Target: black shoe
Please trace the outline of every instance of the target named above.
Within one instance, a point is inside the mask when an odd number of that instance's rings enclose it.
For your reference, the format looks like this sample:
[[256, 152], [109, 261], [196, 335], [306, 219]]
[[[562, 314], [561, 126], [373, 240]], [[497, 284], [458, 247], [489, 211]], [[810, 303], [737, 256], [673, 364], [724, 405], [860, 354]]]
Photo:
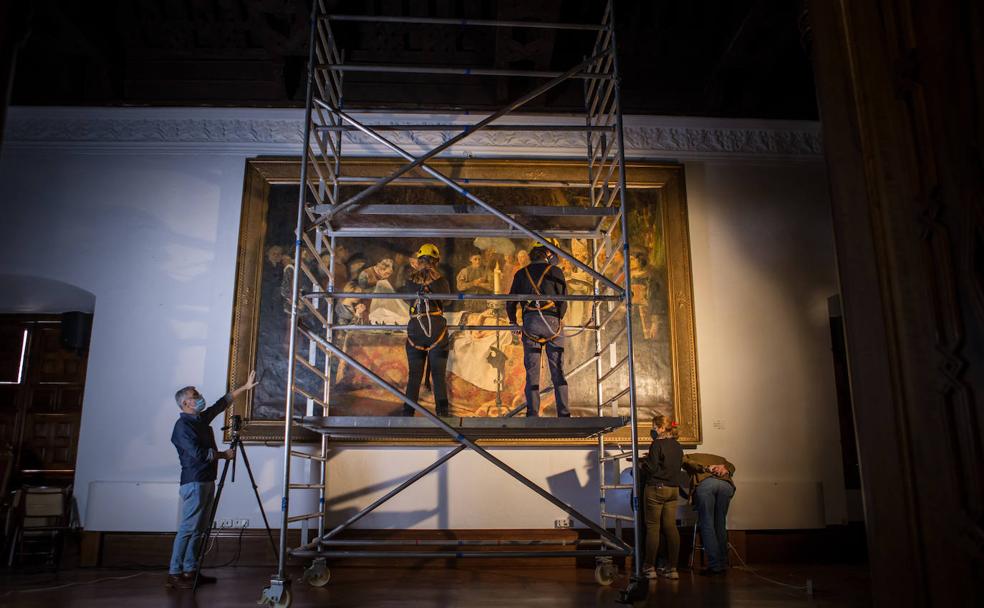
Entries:
[[193, 585], [193, 580], [189, 581], [184, 578], [183, 574], [169, 574], [165, 582], [165, 588], [172, 589], [190, 589]]
[[[217, 578], [200, 573], [198, 576], [198, 585], [213, 584], [217, 582]], [[192, 585], [194, 584], [196, 575], [195, 572], [185, 572], [180, 576], [184, 579], [190, 584]]]
[[710, 577], [717, 576], [722, 576], [726, 574], [726, 570], [722, 569], [718, 569], [704, 568], [697, 573], [701, 576], [706, 576]]

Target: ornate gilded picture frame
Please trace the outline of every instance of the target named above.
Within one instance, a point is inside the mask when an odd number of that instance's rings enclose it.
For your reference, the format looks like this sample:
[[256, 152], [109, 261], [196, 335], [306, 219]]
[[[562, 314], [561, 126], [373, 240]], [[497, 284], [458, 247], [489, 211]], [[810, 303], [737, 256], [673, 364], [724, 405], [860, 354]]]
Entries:
[[[682, 444], [701, 443], [701, 424], [697, 377], [688, 220], [682, 165], [630, 161], [626, 166], [630, 239], [629, 253], [633, 287], [636, 382], [640, 437], [647, 440], [651, 415], [657, 412], [671, 416], [678, 424]], [[227, 414], [244, 416], [243, 438], [249, 442], [282, 442], [289, 303], [288, 270], [300, 177], [299, 161], [290, 157], [247, 160], [240, 228], [229, 372], [230, 385], [239, 385], [251, 369], [257, 370], [261, 381], [248, 403], [238, 403]], [[509, 332], [464, 332], [452, 341], [447, 380], [454, 416], [499, 416], [523, 400], [521, 347], [511, 342]], [[491, 202], [508, 205], [579, 204], [586, 172], [578, 161], [461, 159], [429, 162], [439, 170], [481, 188], [483, 180], [496, 180], [486, 191]], [[468, 285], [472, 276], [487, 276], [490, 293], [508, 290], [511, 274], [523, 265], [529, 239], [479, 239], [441, 239], [442, 263], [451, 284]], [[358, 291], [363, 278], [396, 289], [410, 252], [426, 238], [391, 239], [339, 238], [335, 252], [345, 265], [336, 266], [336, 282], [347, 281], [346, 291]], [[402, 406], [387, 395], [381, 395], [344, 364], [332, 364], [332, 415], [395, 416]], [[404, 338], [394, 332], [371, 332], [352, 338], [344, 349], [397, 386], [405, 382]], [[590, 372], [569, 379], [573, 415], [597, 416], [596, 377]], [[362, 316], [361, 323], [391, 323], [400, 313], [391, 300], [368, 300], [348, 303], [348, 311]], [[352, 177], [383, 176], [403, 164], [399, 159], [346, 159], [343, 174]], [[411, 180], [394, 195], [410, 205], [438, 197], [456, 204], [451, 193]], [[573, 335], [564, 355], [568, 370], [595, 351], [594, 337]], [[451, 315], [483, 324], [504, 324], [503, 314], [492, 305], [480, 309], [463, 306]], [[493, 445], [587, 444], [594, 440], [484, 440]], [[590, 289], [591, 283], [563, 265], [571, 293]], [[588, 304], [568, 310], [572, 325], [591, 314]], [[562, 243], [575, 254], [588, 251], [582, 240]], [[628, 427], [608, 435], [611, 441], [629, 441]], [[545, 400], [541, 415], [554, 416], [550, 397]], [[372, 443], [401, 444], [423, 442], [381, 439]], [[316, 435], [300, 433], [298, 441], [315, 440]], [[425, 390], [420, 403], [428, 404]]]

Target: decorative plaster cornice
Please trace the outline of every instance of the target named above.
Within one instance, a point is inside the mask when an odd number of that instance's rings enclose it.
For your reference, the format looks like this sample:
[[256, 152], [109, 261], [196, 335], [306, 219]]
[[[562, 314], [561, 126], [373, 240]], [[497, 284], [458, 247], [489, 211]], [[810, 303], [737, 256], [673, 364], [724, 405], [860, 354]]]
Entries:
[[[270, 154], [299, 154], [302, 138], [302, 111], [296, 110], [189, 108], [11, 108], [3, 141], [6, 148], [59, 148], [85, 152], [139, 150], [158, 153], [187, 152], [246, 154], [250, 156]], [[718, 158], [770, 160], [818, 160], [823, 156], [819, 124], [811, 122], [733, 120], [631, 116], [625, 119], [626, 154], [632, 158], [693, 160]], [[479, 131], [451, 149], [453, 155], [481, 157], [512, 156], [575, 157], [584, 155], [585, 135], [575, 131], [534, 131]], [[476, 121], [474, 116], [421, 114], [362, 114], [361, 118], [374, 123], [396, 124], [407, 123], [469, 124]], [[420, 153], [448, 139], [453, 132], [427, 131], [423, 132], [386, 132], [393, 142], [413, 153]], [[389, 154], [385, 148], [361, 133], [347, 133], [342, 149], [352, 155], [374, 155]], [[527, 115], [503, 119], [510, 124], [582, 125], [584, 120], [573, 116], [540, 117]]]

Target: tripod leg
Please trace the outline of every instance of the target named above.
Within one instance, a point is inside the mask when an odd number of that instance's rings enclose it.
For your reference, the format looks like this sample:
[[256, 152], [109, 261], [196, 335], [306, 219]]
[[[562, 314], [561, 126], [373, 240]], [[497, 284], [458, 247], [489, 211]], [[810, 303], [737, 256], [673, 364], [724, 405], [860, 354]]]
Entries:
[[225, 460], [218, 485], [209, 510], [209, 515], [206, 528], [201, 539], [198, 553], [198, 560], [193, 587], [193, 591], [197, 590], [201, 570], [211, 532], [214, 525], [214, 520], [225, 481], [229, 466], [230, 460]]
[[261, 513], [275, 559], [278, 559], [277, 547], [272, 535], [272, 531], [267, 518], [258, 489], [257, 485], [250, 466], [244, 445], [237, 439], [236, 444], [241, 455], [242, 455], [245, 466]]

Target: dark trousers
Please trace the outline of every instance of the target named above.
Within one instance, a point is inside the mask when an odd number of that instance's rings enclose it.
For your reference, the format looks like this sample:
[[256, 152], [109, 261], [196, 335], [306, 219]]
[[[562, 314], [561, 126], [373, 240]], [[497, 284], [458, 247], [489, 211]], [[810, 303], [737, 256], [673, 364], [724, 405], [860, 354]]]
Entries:
[[676, 525], [676, 517], [678, 493], [677, 487], [646, 485], [644, 489], [645, 509], [645, 520], [647, 532], [645, 557], [644, 562], [646, 566], [654, 566], [657, 554], [661, 544], [661, 535], [667, 551], [668, 567], [675, 569], [678, 565], [680, 544], [679, 532]]
[[540, 403], [540, 368], [542, 351], [546, 349], [547, 361], [554, 392], [558, 417], [569, 417], [568, 401], [568, 386], [563, 368], [563, 357], [566, 338], [561, 334], [542, 345], [530, 337], [550, 338], [558, 329], [560, 321], [557, 317], [544, 315], [543, 320], [538, 313], [528, 313], [523, 316], [523, 335], [524, 365], [526, 372], [525, 395], [527, 408], [526, 417], [539, 417]]
[[[418, 322], [412, 319], [408, 325], [408, 337], [418, 346], [427, 347], [433, 344], [440, 337], [440, 342], [433, 348], [427, 351], [416, 348], [408, 341], [406, 345], [406, 351], [409, 369], [406, 393], [409, 398], [415, 401], [419, 400], [420, 387], [424, 374], [425, 360], [429, 365], [431, 383], [436, 405], [436, 416], [449, 416], [449, 410], [446, 383], [446, 371], [448, 355], [448, 339], [445, 333], [446, 323], [444, 317], [431, 317], [430, 336], [425, 333]], [[408, 405], [404, 404], [403, 412], [405, 416], [414, 416], [415, 410]], [[423, 325], [427, 326], [426, 318]]]

